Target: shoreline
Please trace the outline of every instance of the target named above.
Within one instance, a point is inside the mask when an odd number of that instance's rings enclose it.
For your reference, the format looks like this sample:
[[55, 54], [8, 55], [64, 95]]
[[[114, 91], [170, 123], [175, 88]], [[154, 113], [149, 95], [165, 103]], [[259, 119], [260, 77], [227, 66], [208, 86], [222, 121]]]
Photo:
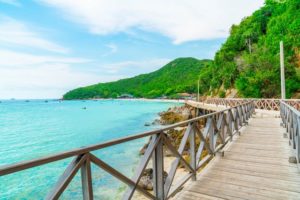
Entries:
[[[112, 99], [110, 100], [115, 100], [130, 101], [143, 101], [158, 102], [168, 102], [181, 103], [185, 103], [189, 100], [179, 99], [155, 99], [139, 98], [133, 98], [129, 99], [125, 98], [118, 98], [116, 99]], [[98, 99], [101, 100], [106, 100], [104, 99]]]

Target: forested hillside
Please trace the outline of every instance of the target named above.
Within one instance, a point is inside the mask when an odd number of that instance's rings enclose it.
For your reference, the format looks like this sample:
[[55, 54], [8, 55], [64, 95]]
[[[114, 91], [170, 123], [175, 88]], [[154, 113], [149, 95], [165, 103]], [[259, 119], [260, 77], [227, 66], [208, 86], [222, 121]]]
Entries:
[[264, 7], [253, 13], [253, 15], [245, 18], [239, 25], [233, 25], [230, 31], [230, 35], [227, 40], [216, 54], [213, 62], [215, 63], [201, 73], [201, 85], [202, 93], [216, 95], [230, 88], [236, 87], [239, 97], [264, 97], [268, 98], [275, 97], [280, 97], [280, 76], [279, 43], [282, 39], [284, 43], [285, 57], [285, 70], [287, 97], [289, 98], [300, 89], [299, 73], [300, 63], [300, 0], [288, 0], [284, 1], [276, 0], [267, 0]]
[[197, 87], [197, 82], [202, 69], [208, 66], [211, 62], [210, 60], [199, 60], [192, 58], [178, 58], [156, 71], [148, 74], [144, 74], [131, 78], [123, 79], [118, 81], [106, 83], [101, 83], [73, 90], [65, 94], [63, 98], [66, 99], [75, 99], [98, 98], [114, 98], [120, 95], [125, 94], [129, 94], [135, 97], [142, 97], [153, 98], [160, 97], [165, 95], [169, 97], [176, 97], [176, 93], [187, 92], [195, 92]]

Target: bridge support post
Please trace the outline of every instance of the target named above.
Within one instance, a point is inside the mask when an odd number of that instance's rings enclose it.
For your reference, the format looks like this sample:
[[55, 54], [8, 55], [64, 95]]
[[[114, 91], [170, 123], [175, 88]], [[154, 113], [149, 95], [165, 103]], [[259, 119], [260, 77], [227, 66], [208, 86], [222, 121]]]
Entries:
[[89, 154], [88, 155], [86, 160], [83, 164], [81, 168], [81, 173], [82, 185], [83, 199], [86, 200], [93, 200], [93, 196], [92, 179], [91, 170]]
[[[163, 144], [162, 139], [160, 139], [153, 153], [152, 162], [153, 160], [153, 184], [154, 196], [155, 196], [157, 200], [164, 200], [164, 172], [163, 153]], [[152, 137], [154, 137], [158, 138], [159, 136], [159, 134], [163, 134], [164, 133], [160, 133], [156, 135]]]
[[196, 181], [196, 147], [195, 136], [195, 132], [194, 127], [191, 132], [189, 137], [190, 139], [190, 162], [191, 166], [194, 171], [193, 173], [194, 173], [192, 177], [192, 181]]

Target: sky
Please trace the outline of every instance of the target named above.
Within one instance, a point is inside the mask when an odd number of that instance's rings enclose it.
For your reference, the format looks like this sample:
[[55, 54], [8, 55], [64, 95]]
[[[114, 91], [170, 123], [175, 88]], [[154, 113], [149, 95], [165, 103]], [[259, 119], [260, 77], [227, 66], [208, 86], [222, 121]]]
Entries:
[[112, 81], [154, 71], [176, 58], [181, 57], [194, 57], [200, 59], [212, 59], [215, 53], [225, 41], [232, 24], [238, 24], [244, 17], [248, 16], [263, 5], [263, 0], [162, 0], [33, 0], [0, 0], [0, 99], [8, 99], [12, 98], [23, 99], [61, 98], [64, 93], [75, 88], [97, 83]]

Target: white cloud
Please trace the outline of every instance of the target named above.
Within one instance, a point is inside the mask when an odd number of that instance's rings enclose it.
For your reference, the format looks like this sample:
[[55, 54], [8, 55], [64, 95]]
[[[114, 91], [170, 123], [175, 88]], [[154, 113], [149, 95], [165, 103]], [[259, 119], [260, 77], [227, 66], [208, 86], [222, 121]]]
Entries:
[[0, 3], [4, 3], [9, 4], [15, 6], [20, 6], [21, 5], [20, 2], [19, 2], [16, 0], [0, 0]]
[[57, 98], [62, 96], [66, 92], [71, 89], [96, 83], [100, 80], [107, 81], [114, 80], [120, 78], [119, 76], [98, 76], [93, 74], [78, 72], [71, 69], [69, 65], [65, 64], [53, 64], [49, 65], [41, 65], [37, 68], [35, 67], [29, 67], [20, 69], [16, 69], [0, 68], [0, 90], [1, 98]]
[[92, 33], [101, 35], [119, 32], [126, 32], [132, 28], [136, 28], [148, 31], [158, 32], [172, 39], [175, 44], [193, 40], [218, 38], [227, 36], [230, 26], [234, 23], [238, 23], [244, 17], [251, 14], [255, 10], [262, 6], [264, 1], [260, 0], [208, 0], [153, 0], [149, 1], [141, 0], [79, 0], [42, 0], [48, 4], [62, 10], [65, 17], [70, 19], [87, 27]]
[[90, 61], [91, 60], [80, 58], [69, 57], [55, 56], [51, 56], [37, 55], [26, 53], [22, 53], [14, 51], [6, 50], [1, 50], [0, 48], [0, 58], [1, 56], [0, 63], [0, 68], [9, 68], [7, 67], [16, 68], [25, 67], [31, 65], [31, 66], [36, 65], [54, 63], [60, 63], [69, 64], [74, 63], [72, 64], [81, 63], [85, 63]]
[[0, 98], [42, 98], [40, 97], [47, 98], [59, 97], [68, 90], [78, 87], [96, 83], [100, 81], [106, 81], [115, 80], [119, 76], [104, 76], [75, 70], [72, 66], [76, 64], [88, 63], [90, 60], [80, 58], [48, 56], [40, 56], [27, 53], [21, 53], [13, 51], [4, 50], [0, 50]]
[[36, 32], [32, 31], [32, 28], [28, 27], [29, 26], [21, 22], [8, 17], [0, 17], [0, 41], [1, 45], [6, 45], [4, 44], [13, 45], [17, 45], [23, 47], [39, 49], [58, 53], [66, 53], [70, 51], [66, 48], [60, 45], [50, 41], [44, 38], [39, 34]]
[[118, 46], [116, 44], [112, 43], [108, 44], [106, 46], [109, 50], [109, 51], [101, 55], [104, 57], [115, 53], [118, 51]]
[[164, 58], [160, 59], [154, 59], [139, 61], [126, 61], [108, 64], [107, 65], [103, 65], [103, 69], [109, 74], [126, 74], [127, 76], [128, 77], [140, 74], [145, 73], [151, 72], [160, 68], [164, 65], [171, 61], [169, 60], [171, 59]]
[[[71, 89], [89, 84], [96, 83], [102, 79], [106, 80], [110, 77], [103, 77], [77, 70], [74, 69], [74, 66], [82, 64], [89, 64], [92, 60], [82, 58], [66, 56], [69, 51], [68, 49], [54, 42], [48, 40], [41, 36], [43, 34], [33, 31], [36, 27], [31, 27], [23, 23], [12, 18], [0, 16], [0, 98], [42, 98], [59, 97], [67, 91]], [[38, 54], [29, 52], [38, 52]]]

